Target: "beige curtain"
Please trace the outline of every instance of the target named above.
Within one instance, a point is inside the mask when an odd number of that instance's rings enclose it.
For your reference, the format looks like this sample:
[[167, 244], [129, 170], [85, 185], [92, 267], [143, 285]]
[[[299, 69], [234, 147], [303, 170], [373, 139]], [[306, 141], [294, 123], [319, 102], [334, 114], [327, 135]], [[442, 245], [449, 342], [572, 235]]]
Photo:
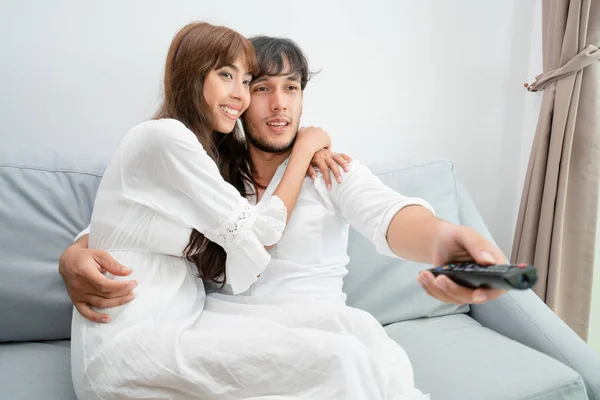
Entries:
[[532, 85], [526, 85], [530, 91], [543, 90], [542, 104], [525, 181], [510, 262], [530, 262], [539, 269], [539, 280], [533, 289], [547, 305], [586, 341], [588, 334], [594, 254], [600, 178], [600, 52], [600, 0], [543, 0], [543, 72]]

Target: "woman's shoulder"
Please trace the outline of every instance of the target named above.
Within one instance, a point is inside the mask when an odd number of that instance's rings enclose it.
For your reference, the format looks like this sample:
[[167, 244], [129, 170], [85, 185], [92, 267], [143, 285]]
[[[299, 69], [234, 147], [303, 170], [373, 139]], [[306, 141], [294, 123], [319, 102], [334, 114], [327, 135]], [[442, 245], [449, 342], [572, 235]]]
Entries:
[[146, 148], [151, 147], [165, 148], [177, 143], [183, 142], [194, 145], [200, 145], [194, 133], [189, 129], [179, 120], [168, 118], [149, 120], [141, 123], [132, 128], [126, 136], [129, 142], [135, 143], [138, 142]]
[[188, 136], [190, 135], [195, 136], [192, 131], [185, 126], [181, 121], [170, 118], [162, 118], [160, 119], [156, 119], [145, 121], [132, 128], [130, 132], [140, 132], [147, 133], [152, 136], [153, 134], [162, 136], [165, 135], [180, 135], [184, 133]]

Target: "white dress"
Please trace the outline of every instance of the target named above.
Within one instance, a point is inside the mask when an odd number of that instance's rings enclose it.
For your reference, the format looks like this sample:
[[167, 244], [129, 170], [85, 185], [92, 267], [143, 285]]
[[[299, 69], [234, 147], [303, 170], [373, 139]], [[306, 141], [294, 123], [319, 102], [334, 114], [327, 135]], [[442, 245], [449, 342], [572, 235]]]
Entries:
[[[381, 253], [394, 256], [384, 237], [391, 219], [403, 206], [416, 204], [431, 208], [424, 200], [404, 197], [383, 185], [366, 167], [355, 161], [341, 183], [328, 192], [321, 176], [314, 181], [306, 178], [295, 208], [282, 236], [286, 212], [282, 202], [272, 194], [284, 174], [287, 161], [280, 166], [258, 205], [241, 198], [236, 190], [221, 179], [215, 166], [190, 131], [175, 120], [148, 121], [129, 132], [108, 167], [98, 192], [91, 223], [90, 247], [103, 249], [135, 271], [129, 277], [112, 279], [137, 279], [136, 298], [124, 306], [103, 310], [111, 316], [111, 324], [95, 324], [84, 319], [74, 310], [72, 334], [72, 372], [78, 399], [366, 399], [429, 399], [414, 387], [413, 369], [404, 350], [387, 336], [380, 324], [368, 313], [346, 306], [342, 287], [348, 261], [347, 246], [349, 223], [371, 239]], [[221, 289], [209, 286], [208, 296], [196, 274], [196, 267], [181, 257], [193, 226], [226, 249], [228, 285]], [[263, 246], [278, 242], [267, 254]]]

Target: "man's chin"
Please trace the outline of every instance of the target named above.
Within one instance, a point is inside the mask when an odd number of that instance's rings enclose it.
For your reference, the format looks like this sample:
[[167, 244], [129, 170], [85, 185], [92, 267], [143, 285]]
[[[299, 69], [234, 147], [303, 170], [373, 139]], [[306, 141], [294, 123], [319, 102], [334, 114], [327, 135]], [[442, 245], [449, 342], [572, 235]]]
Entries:
[[293, 147], [295, 140], [295, 135], [291, 140], [283, 141], [274, 141], [266, 140], [262, 138], [255, 138], [248, 135], [247, 140], [255, 147], [260, 150], [264, 152], [271, 153], [283, 153], [289, 151]]

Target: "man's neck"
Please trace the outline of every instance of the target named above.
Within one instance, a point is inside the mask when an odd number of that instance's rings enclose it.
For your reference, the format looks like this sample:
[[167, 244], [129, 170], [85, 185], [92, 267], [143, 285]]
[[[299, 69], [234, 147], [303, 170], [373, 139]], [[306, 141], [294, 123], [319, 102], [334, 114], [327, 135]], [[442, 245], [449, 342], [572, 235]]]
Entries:
[[289, 156], [292, 150], [291, 149], [281, 153], [271, 153], [260, 150], [248, 142], [248, 148], [253, 167], [253, 172], [252, 170], [253, 177], [259, 185], [266, 186], [270, 183], [277, 169]]

